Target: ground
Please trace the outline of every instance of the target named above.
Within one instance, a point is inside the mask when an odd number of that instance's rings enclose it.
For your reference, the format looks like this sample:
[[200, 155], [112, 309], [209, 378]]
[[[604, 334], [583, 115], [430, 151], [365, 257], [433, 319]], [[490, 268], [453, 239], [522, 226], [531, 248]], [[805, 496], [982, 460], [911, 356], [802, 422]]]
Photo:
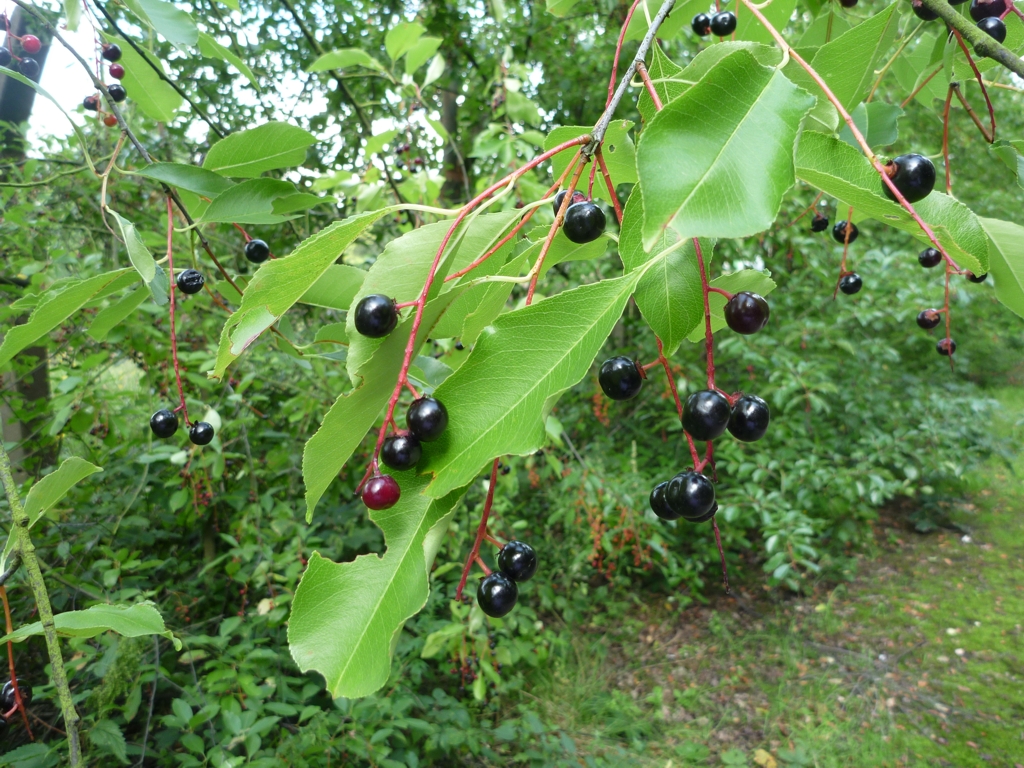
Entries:
[[[876, 525], [876, 548], [860, 560], [853, 581], [825, 584], [801, 597], [752, 593], [761, 585], [753, 576], [730, 597], [674, 613], [659, 605], [632, 609], [624, 623], [579, 635], [574, 651], [531, 690], [550, 722], [558, 723], [575, 741], [580, 755], [601, 755], [610, 763], [634, 766], [886, 766], [890, 767], [981, 766], [1024, 768], [1024, 456], [1010, 462], [994, 460], [971, 480], [967, 497], [949, 502], [946, 525], [926, 534], [914, 531], [915, 504], [905, 502], [883, 512]], [[1009, 408], [1000, 429], [1020, 435], [1024, 394], [1008, 391], [999, 394]]]

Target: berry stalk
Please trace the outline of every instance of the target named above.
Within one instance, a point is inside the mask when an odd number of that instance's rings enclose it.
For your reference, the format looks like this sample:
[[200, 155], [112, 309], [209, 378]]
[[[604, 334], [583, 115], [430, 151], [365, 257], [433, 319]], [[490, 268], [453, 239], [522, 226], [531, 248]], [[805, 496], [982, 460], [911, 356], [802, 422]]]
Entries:
[[586, 164], [585, 160], [579, 163], [567, 189], [567, 193], [563, 197], [561, 204], [544, 242], [533, 270], [533, 276], [530, 282], [525, 303], [528, 307], [532, 302], [536, 287], [548, 252], [556, 234], [564, 219], [565, 213], [572, 201], [572, 197]]
[[176, 287], [173, 263], [173, 211], [171, 199], [168, 195], [166, 199], [167, 209], [167, 252], [169, 279], [169, 306], [170, 334], [172, 357], [172, 362], [180, 403], [176, 410], [182, 412], [186, 426], [191, 425], [188, 415], [181, 379], [178, 355], [175, 322], [175, 307]]
[[598, 147], [596, 158], [606, 185], [616, 216], [617, 222], [621, 225], [623, 218], [623, 211], [605, 162], [603, 155], [602, 148]]
[[969, 64], [975, 76], [987, 105], [990, 121], [991, 130], [987, 135], [982, 128], [983, 135], [989, 143], [994, 142], [996, 137], [996, 117], [993, 105], [990, 98], [982, 76], [975, 62], [960, 33], [954, 28], [953, 33]]
[[650, 78], [644, 62], [637, 63], [637, 72], [639, 73], [644, 85], [654, 104], [656, 111], [660, 111], [664, 107]]
[[[30, 740], [35, 741], [30, 727], [24, 702], [22, 698], [17, 679], [12, 641], [8, 640], [7, 645], [10, 678], [15, 698], [16, 708], [21, 714]], [[3, 604], [6, 626], [6, 634], [10, 635], [14, 631], [7, 594], [5, 586], [0, 583], [0, 598]]]
[[606, 109], [611, 103], [615, 93], [616, 80], [617, 76], [618, 66], [625, 35], [633, 15], [642, 0], [634, 0], [627, 14], [619, 35], [614, 56], [612, 70], [611, 72], [606, 103]]
[[942, 146], [945, 174], [946, 194], [952, 195], [951, 173], [949, 151], [949, 136], [950, 110], [952, 98], [955, 89], [951, 83], [948, 89], [943, 111], [943, 139]]
[[981, 133], [984, 139], [990, 143], [993, 141], [977, 114], [967, 101], [961, 90], [958, 82], [954, 82], [949, 85], [954, 92], [958, 99]]
[[492, 465], [488, 491], [473, 546], [464, 566], [457, 588], [455, 597], [456, 601], [460, 601], [473, 562], [479, 558], [479, 550], [482, 542], [487, 534], [487, 526], [490, 513], [492, 507], [497, 478], [499, 459], [495, 458]]

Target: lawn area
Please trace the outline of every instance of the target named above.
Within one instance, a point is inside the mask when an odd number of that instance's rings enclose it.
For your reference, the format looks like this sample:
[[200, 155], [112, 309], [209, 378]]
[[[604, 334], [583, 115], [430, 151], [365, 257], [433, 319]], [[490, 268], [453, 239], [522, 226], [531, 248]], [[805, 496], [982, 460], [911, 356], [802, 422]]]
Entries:
[[[582, 758], [600, 756], [611, 765], [656, 766], [913, 766], [999, 766], [1024, 768], [1024, 455], [1017, 454], [1012, 468], [995, 459], [971, 481], [968, 497], [948, 503], [948, 520], [929, 534], [917, 533], [910, 521], [916, 506], [908, 503], [886, 511], [876, 524], [876, 549], [861, 559], [853, 581], [823, 586], [806, 596], [756, 595], [754, 575], [739, 581], [735, 596], [674, 612], [660, 604], [629, 610], [625, 622], [579, 634], [573, 649], [530, 689], [544, 715], [574, 739]], [[999, 430], [1023, 433], [1024, 393], [1007, 390], [997, 393], [1006, 407]]]

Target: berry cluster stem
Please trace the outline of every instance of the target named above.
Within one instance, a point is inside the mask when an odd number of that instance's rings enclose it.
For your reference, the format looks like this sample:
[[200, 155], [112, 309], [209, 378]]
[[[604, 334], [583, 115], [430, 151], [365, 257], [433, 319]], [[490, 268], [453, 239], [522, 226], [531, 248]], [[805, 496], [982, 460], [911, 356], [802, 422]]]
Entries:
[[606, 110], [614, 98], [618, 66], [625, 35], [634, 13], [642, 0], [634, 0], [626, 16], [619, 35], [614, 56], [610, 78], [606, 103]]
[[[18, 684], [13, 649], [13, 642], [8, 639], [7, 646], [10, 680], [15, 696], [16, 708], [21, 714], [30, 740], [35, 741], [30, 727], [25, 707]], [[10, 635], [14, 631], [7, 594], [5, 586], [0, 583], [0, 598], [3, 604], [5, 619], [6, 633]], [[2, 713], [6, 716], [10, 713]]]
[[945, 176], [946, 194], [952, 195], [952, 187], [949, 148], [949, 136], [950, 110], [952, 98], [955, 90], [952, 83], [950, 84], [947, 91], [947, 96], [944, 104], [943, 115], [943, 136], [942, 147]]
[[167, 196], [166, 200], [167, 208], [167, 251], [169, 282], [169, 305], [170, 335], [172, 355], [172, 362], [180, 403], [176, 410], [182, 411], [186, 426], [190, 425], [181, 379], [177, 345], [175, 321], [176, 287], [173, 263], [173, 210], [171, 197]]
[[455, 597], [457, 601], [461, 600], [463, 591], [469, 575], [473, 562], [479, 559], [479, 551], [482, 543], [487, 534], [487, 525], [493, 502], [494, 493], [496, 488], [499, 459], [495, 458], [492, 465], [488, 490], [480, 521], [472, 548], [466, 560], [457, 588]]
[[968, 102], [960, 89], [960, 84], [954, 81], [950, 86], [968, 115], [969, 115], [986, 141], [991, 143], [993, 140], [988, 131], [983, 124], [980, 118]]
[[964, 42], [960, 33], [954, 28], [953, 33], [968, 62], [974, 74], [986, 103], [989, 114], [990, 122], [990, 131], [986, 132], [980, 125], [978, 126], [986, 140], [990, 143], [994, 142], [996, 137], [996, 118], [995, 111], [983, 79], [972, 55]]
[[825, 193], [821, 190], [809, 206], [805, 209], [794, 219], [785, 225], [785, 229], [795, 224], [814, 209]]
[[835, 300], [843, 277], [849, 273], [847, 269], [847, 263], [853, 214], [854, 210], [852, 205], [848, 208], [847, 220], [847, 225], [844, 230], [843, 252], [841, 259], [839, 274], [833, 294], [833, 300]]
[[566, 211], [571, 203], [572, 197], [586, 164], [585, 160], [579, 163], [568, 186], [556, 216], [543, 243], [535, 265], [532, 271], [533, 275], [530, 282], [525, 303], [528, 307], [532, 302], [537, 283], [541, 275], [544, 262], [559, 228], [562, 224]]
[[663, 105], [653, 83], [650, 78], [644, 62], [637, 63], [637, 72], [639, 73], [645, 87], [652, 100], [657, 111], [660, 111], [663, 107]]
[[623, 211], [603, 156], [602, 148], [599, 146], [596, 155], [597, 163], [600, 169], [606, 185], [616, 216], [617, 222], [621, 225], [623, 218]]

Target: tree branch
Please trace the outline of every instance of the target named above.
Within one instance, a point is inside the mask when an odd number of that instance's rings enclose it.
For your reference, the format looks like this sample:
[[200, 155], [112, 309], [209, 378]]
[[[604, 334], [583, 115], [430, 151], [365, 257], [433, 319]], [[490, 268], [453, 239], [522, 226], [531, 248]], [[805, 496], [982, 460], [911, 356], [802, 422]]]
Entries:
[[959, 32], [961, 36], [969, 42], [978, 54], [991, 58], [1019, 76], [1024, 78], [1024, 61], [1015, 54], [977, 27], [970, 18], [960, 14], [944, 0], [921, 0], [923, 6], [935, 13], [951, 27]]

